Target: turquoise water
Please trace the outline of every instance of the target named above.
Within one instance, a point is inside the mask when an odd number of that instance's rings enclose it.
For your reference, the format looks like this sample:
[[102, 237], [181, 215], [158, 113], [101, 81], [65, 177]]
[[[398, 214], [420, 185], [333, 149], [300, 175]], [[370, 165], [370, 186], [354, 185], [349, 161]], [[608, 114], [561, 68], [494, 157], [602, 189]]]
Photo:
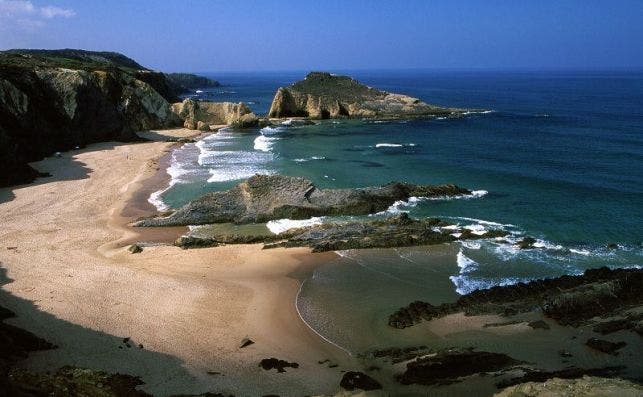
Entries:
[[[359, 330], [358, 321], [374, 324], [384, 324], [388, 308], [415, 299], [437, 301], [476, 289], [540, 277], [579, 273], [592, 266], [643, 266], [643, 73], [570, 73], [350, 72], [360, 81], [385, 90], [415, 95], [428, 103], [493, 110], [487, 113], [474, 113], [457, 120], [354, 120], [322, 121], [318, 125], [301, 127], [283, 126], [241, 133], [223, 132], [177, 150], [170, 170], [174, 184], [159, 196], [167, 206], [177, 207], [207, 191], [225, 189], [256, 173], [276, 173], [308, 177], [320, 187], [353, 187], [381, 184], [396, 180], [418, 183], [454, 183], [472, 190], [489, 192], [476, 198], [422, 201], [399, 205], [380, 217], [407, 210], [414, 217], [438, 216], [477, 229], [503, 228], [511, 232], [511, 241], [528, 234], [539, 239], [539, 249], [522, 251], [509, 244], [493, 241], [456, 245], [438, 260], [427, 248], [405, 249], [403, 256], [399, 251], [383, 250], [343, 253], [336, 263], [320, 269], [302, 287], [299, 306], [306, 321], [327, 336], [350, 348], [360, 348], [351, 337], [332, 331], [334, 320]], [[215, 75], [225, 85], [197, 95], [206, 99], [245, 101], [258, 113], [266, 113], [276, 87], [288, 84], [306, 75], [302, 73], [239, 74]], [[371, 308], [367, 310], [362, 300], [370, 296]], [[606, 248], [607, 243], [618, 243], [618, 250]], [[352, 310], [361, 310], [362, 316], [349, 316]]]

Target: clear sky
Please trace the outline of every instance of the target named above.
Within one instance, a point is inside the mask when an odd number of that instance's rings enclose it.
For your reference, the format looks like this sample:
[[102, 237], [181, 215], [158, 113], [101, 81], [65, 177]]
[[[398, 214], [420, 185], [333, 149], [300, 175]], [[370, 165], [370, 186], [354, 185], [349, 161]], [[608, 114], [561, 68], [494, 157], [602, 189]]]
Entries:
[[0, 49], [19, 48], [77, 48], [121, 52], [154, 69], [185, 72], [214, 71], [431, 68], [484, 69], [603, 69], [618, 68], [643, 69], [643, 0], [479, 0], [388, 0], [292, 0], [275, 1], [223, 0], [130, 0], [0, 0]]

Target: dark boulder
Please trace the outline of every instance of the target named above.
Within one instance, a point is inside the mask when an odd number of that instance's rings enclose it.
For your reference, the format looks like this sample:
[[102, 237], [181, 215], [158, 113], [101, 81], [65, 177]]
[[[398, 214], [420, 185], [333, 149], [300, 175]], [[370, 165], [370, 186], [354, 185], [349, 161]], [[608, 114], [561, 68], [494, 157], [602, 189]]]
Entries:
[[343, 376], [340, 382], [340, 386], [346, 390], [351, 391], [358, 389], [365, 390], [363, 391], [377, 390], [382, 388], [381, 384], [376, 380], [369, 376], [361, 372], [353, 371], [347, 371]]

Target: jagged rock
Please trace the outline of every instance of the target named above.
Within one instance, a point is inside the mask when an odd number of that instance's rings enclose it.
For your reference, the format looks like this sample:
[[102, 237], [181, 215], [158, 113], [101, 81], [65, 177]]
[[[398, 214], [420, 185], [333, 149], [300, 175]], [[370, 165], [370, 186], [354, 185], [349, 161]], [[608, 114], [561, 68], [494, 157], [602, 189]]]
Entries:
[[320, 252], [353, 249], [397, 247], [440, 244], [457, 240], [449, 232], [434, 231], [433, 228], [444, 223], [438, 219], [428, 219], [416, 220], [409, 218], [407, 214], [378, 220], [359, 222], [329, 223], [298, 229], [293, 229], [279, 235], [280, 241], [270, 244], [266, 244], [264, 248], [308, 246], [312, 248], [313, 252]]
[[244, 103], [196, 101], [192, 99], [186, 99], [182, 102], [172, 104], [171, 109], [173, 113], [184, 121], [184, 127], [190, 129], [196, 129], [204, 131], [209, 131], [211, 125], [229, 125], [239, 128], [243, 128], [254, 127], [258, 125], [258, 117]]
[[264, 359], [260, 362], [259, 366], [266, 370], [277, 369], [277, 371], [281, 373], [286, 372], [285, 368], [293, 368], [295, 369], [299, 367], [299, 364], [294, 362], [289, 362], [275, 358], [267, 358], [269, 359]]
[[256, 175], [226, 191], [208, 193], [192, 201], [168, 216], [141, 220], [135, 226], [152, 226], [197, 225], [213, 223], [256, 223], [285, 218], [296, 219], [306, 219], [314, 216], [335, 215], [365, 215], [385, 210], [397, 200], [406, 200], [412, 196], [432, 197], [470, 194], [469, 190], [452, 185], [417, 185], [405, 183], [392, 183], [383, 186], [351, 189], [319, 189], [310, 181], [304, 178], [275, 175]]
[[521, 249], [533, 249], [535, 244], [537, 240], [534, 238], [529, 236], [525, 236], [521, 241], [517, 242], [517, 246]]
[[125, 396], [132, 397], [152, 397], [147, 393], [136, 389], [137, 386], [143, 384], [140, 378], [128, 375], [116, 374], [110, 374], [100, 371], [66, 366], [61, 368], [53, 374], [34, 373], [18, 370], [12, 371], [10, 377], [12, 386], [18, 395], [55, 396], [65, 396], [69, 395], [84, 396], [117, 397]]
[[141, 139], [133, 132], [147, 129], [173, 127], [180, 124], [180, 120], [171, 112], [169, 102], [156, 91], [153, 86], [135, 77], [140, 66], [132, 60], [116, 53], [98, 53], [74, 50], [48, 51], [32, 50], [0, 51], [0, 167], [3, 171], [0, 175], [0, 187], [30, 181], [39, 175], [26, 164], [58, 151], [63, 151], [102, 141], [130, 141]]
[[382, 389], [381, 385], [378, 381], [367, 375], [361, 372], [353, 371], [347, 371], [343, 376], [340, 382], [340, 386], [346, 390], [351, 391], [356, 389], [360, 389], [365, 391]]
[[143, 248], [138, 244], [133, 244], [129, 246], [128, 251], [133, 254], [139, 253], [143, 251]]
[[520, 363], [520, 361], [516, 360], [505, 354], [488, 352], [478, 352], [470, 350], [460, 350], [454, 349], [442, 351], [426, 357], [422, 357], [408, 363], [404, 373], [396, 377], [397, 381], [405, 385], [412, 384], [432, 385], [437, 384], [448, 384], [457, 382], [459, 378], [476, 374], [499, 371], [512, 367]]
[[385, 92], [361, 84], [349, 77], [333, 75], [325, 72], [311, 72], [302, 80], [288, 87], [280, 87], [274, 97], [269, 113], [269, 117], [281, 118], [288, 117], [307, 117], [315, 119], [322, 119], [348, 117], [357, 118], [371, 118], [375, 117], [386, 118], [411, 117], [442, 115], [457, 115], [466, 111], [462, 109], [447, 108], [426, 104], [418, 99], [403, 95]]
[[626, 346], [626, 342], [612, 342], [596, 338], [591, 338], [586, 341], [586, 345], [591, 348], [605, 353], [614, 355], [618, 355], [617, 350], [621, 349], [622, 347]]
[[627, 380], [601, 377], [610, 375], [595, 375], [589, 376], [580, 374], [569, 378], [560, 375], [560, 372], [553, 372], [544, 374], [549, 377], [510, 386], [495, 394], [494, 397], [638, 397], [643, 395], [643, 387], [640, 385]]
[[435, 306], [426, 302], [416, 301], [400, 309], [389, 317], [389, 325], [396, 328], [405, 328], [418, 323], [423, 320], [428, 320], [463, 311], [466, 315], [491, 314], [512, 315], [518, 313], [542, 310], [545, 315], [564, 325], [578, 325], [598, 316], [612, 316], [619, 311], [643, 304], [643, 269], [618, 269], [612, 270], [604, 267], [597, 269], [590, 269], [580, 276], [562, 276], [557, 278], [547, 279], [475, 291], [461, 297], [455, 302]]

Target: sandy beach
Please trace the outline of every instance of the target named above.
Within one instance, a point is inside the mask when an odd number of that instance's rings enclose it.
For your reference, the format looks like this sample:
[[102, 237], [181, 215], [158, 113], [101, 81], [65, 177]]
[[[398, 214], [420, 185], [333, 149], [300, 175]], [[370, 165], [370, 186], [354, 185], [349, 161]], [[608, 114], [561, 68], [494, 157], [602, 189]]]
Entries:
[[[10, 321], [58, 345], [58, 349], [33, 354], [20, 365], [35, 370], [49, 370], [66, 364], [140, 376], [145, 383], [142, 389], [159, 396], [180, 393], [226, 392], [240, 395], [334, 393], [351, 358], [347, 354], [322, 340], [300, 320], [294, 306], [301, 276], [336, 254], [310, 254], [308, 249], [286, 249], [262, 250], [260, 245], [184, 250], [171, 246], [149, 246], [141, 254], [131, 254], [126, 247], [132, 242], [146, 239], [126, 225], [134, 218], [154, 209], [142, 199], [144, 192], [166, 182], [159, 162], [175, 143], [161, 141], [169, 136], [188, 137], [195, 135], [194, 131], [178, 129], [147, 134], [158, 141], [128, 144], [103, 143], [42, 160], [32, 165], [40, 171], [52, 174], [29, 185], [0, 189], [0, 255], [2, 283], [1, 303], [19, 315]], [[260, 359], [273, 357], [299, 363], [299, 369], [286, 372], [265, 371], [258, 366]], [[241, 350], [238, 346], [246, 336], [256, 343]], [[340, 366], [331, 369], [317, 363], [325, 358]], [[131, 338], [127, 347], [122, 338]]]

